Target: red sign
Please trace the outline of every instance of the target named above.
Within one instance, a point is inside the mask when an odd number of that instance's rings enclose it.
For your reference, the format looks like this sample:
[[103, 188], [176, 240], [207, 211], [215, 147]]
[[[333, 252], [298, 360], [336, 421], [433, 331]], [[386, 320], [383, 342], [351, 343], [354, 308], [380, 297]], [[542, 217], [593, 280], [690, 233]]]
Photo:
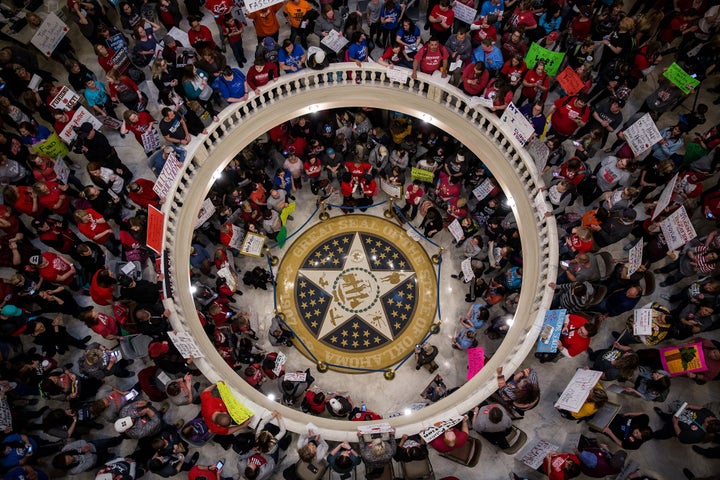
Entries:
[[146, 237], [146, 246], [159, 254], [162, 252], [164, 234], [165, 214], [153, 206], [149, 204], [148, 209], [147, 236]]
[[557, 75], [556, 79], [560, 85], [567, 94], [571, 96], [581, 91], [584, 86], [584, 84], [582, 80], [576, 72], [572, 68], [568, 66], [561, 73]]

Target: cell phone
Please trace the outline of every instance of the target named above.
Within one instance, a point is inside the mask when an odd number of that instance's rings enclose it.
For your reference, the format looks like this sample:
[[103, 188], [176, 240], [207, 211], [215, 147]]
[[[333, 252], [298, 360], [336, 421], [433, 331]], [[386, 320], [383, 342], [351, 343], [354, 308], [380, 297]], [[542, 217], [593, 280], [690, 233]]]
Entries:
[[562, 261], [560, 262], [562, 266], [567, 267], [569, 267], [569, 263], [565, 261]]
[[31, 454], [33, 453], [33, 449], [32, 445], [28, 445], [26, 451], [27, 454]]
[[130, 401], [134, 399], [138, 394], [138, 390], [137, 392], [135, 389], [131, 389], [127, 394], [125, 394], [124, 398], [128, 401]]
[[314, 474], [317, 474], [318, 472], [318, 467], [313, 464], [308, 464], [308, 470]]
[[572, 141], [572, 144], [576, 147], [577, 147], [581, 146], [580, 142], [574, 141]]
[[361, 411], [364, 412], [368, 411], [367, 410], [366, 404], [365, 406], [364, 403], [361, 407]]
[[224, 464], [225, 463], [221, 460], [220, 460], [216, 463], [215, 467], [217, 470], [221, 470], [223, 468]]
[[694, 74], [689, 75], [693, 78], [696, 78], [697, 76], [698, 75], [694, 73]]
[[711, 219], [715, 217], [714, 216], [711, 212], [708, 212], [706, 216]]
[[556, 171], [552, 173], [553, 177], [557, 177], [559, 176], [559, 172]]

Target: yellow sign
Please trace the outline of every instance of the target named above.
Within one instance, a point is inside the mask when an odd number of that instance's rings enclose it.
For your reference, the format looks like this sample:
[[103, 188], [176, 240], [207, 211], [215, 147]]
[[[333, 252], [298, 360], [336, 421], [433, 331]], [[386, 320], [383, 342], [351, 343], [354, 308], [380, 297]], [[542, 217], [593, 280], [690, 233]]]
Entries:
[[419, 180], [426, 183], [434, 183], [434, 173], [430, 171], [414, 167], [412, 167], [411, 173], [411, 177], [413, 181], [415, 180]]
[[233, 394], [225, 382], [217, 382], [217, 387], [221, 397], [227, 408], [229, 414], [237, 424], [241, 425], [254, 415], [252, 411], [240, 403]]
[[34, 145], [31, 150], [36, 153], [41, 153], [49, 156], [56, 159], [59, 155], [63, 157], [67, 156], [69, 152], [67, 146], [59, 137], [56, 133], [54, 133], [44, 141]]

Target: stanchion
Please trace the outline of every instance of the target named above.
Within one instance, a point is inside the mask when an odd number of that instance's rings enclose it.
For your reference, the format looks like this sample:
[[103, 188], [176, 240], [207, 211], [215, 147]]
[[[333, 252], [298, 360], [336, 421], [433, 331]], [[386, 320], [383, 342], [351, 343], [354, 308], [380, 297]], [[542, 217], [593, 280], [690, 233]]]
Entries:
[[438, 334], [440, 331], [441, 320], [439, 318], [438, 322], [432, 324], [431, 326], [430, 333], [433, 334]]
[[265, 247], [265, 252], [267, 256], [269, 259], [271, 265], [274, 266], [278, 265], [279, 262], [279, 258], [277, 256], [271, 255], [269, 247]]
[[442, 253], [444, 249], [442, 246], [439, 246], [439, 252], [435, 254], [431, 257], [432, 262], [435, 264], [439, 264], [441, 259]]
[[328, 365], [323, 361], [318, 361], [316, 365], [316, 369], [321, 373], [326, 373], [328, 370]]
[[320, 208], [321, 210], [319, 214], [319, 219], [320, 221], [324, 221], [329, 220], [330, 216], [326, 209], [326, 204], [324, 200], [320, 204]]
[[391, 196], [388, 201], [388, 208], [384, 211], [384, 215], [386, 219], [391, 219], [395, 216], [394, 209], [394, 202], [396, 199], [396, 197]]
[[393, 370], [388, 370], [384, 372], [384, 378], [389, 381], [394, 380], [395, 376], [395, 371]]

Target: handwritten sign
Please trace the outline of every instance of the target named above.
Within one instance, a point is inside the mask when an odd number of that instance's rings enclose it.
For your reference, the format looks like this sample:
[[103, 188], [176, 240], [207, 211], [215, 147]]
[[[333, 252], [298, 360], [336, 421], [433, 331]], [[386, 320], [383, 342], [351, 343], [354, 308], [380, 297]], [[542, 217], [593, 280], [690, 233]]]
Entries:
[[465, 23], [469, 24], [473, 23], [477, 14], [477, 10], [471, 7], [460, 2], [454, 2], [452, 8], [456, 19]]
[[526, 448], [526, 449], [519, 458], [521, 462], [533, 469], [539, 468], [542, 464], [546, 456], [551, 452], [560, 450], [560, 446], [544, 440], [539, 439]]
[[54, 171], [58, 178], [63, 184], [67, 184], [70, 173], [70, 169], [62, 156], [58, 155], [55, 160], [54, 167]]
[[459, 221], [456, 217], [448, 226], [448, 231], [452, 234], [456, 241], [461, 241], [464, 237], [464, 233]]
[[463, 419], [462, 416], [454, 416], [448, 419], [436, 422], [432, 425], [424, 430], [420, 432], [420, 435], [426, 443], [430, 443], [433, 440], [441, 435], [446, 431], [450, 429], [456, 425], [462, 422]]
[[217, 272], [217, 276], [222, 278], [226, 280], [227, 287], [234, 292], [238, 286], [238, 278], [233, 266], [231, 267], [232, 263], [227, 261]]
[[473, 348], [469, 348], [467, 351], [468, 359], [468, 370], [466, 380], [469, 380], [475, 376], [484, 366], [485, 358], [484, 351], [483, 347], [477, 347]]
[[64, 110], [66, 111], [72, 109], [79, 100], [80, 96], [76, 93], [66, 86], [62, 86], [60, 90], [50, 103], [50, 108], [58, 110]]
[[207, 221], [215, 214], [216, 208], [210, 199], [206, 198], [201, 206], [194, 228], [196, 229], [203, 225]]
[[467, 258], [461, 262], [461, 268], [465, 282], [468, 283], [475, 277], [474, 271], [472, 268], [472, 258]]
[[540, 191], [535, 195], [533, 203], [536, 211], [540, 219], [544, 218], [550, 210], [546, 201], [545, 196], [545, 192]]
[[691, 373], [704, 371], [708, 369], [704, 357], [704, 353], [702, 347], [702, 342], [689, 344], [680, 346], [667, 347], [659, 349], [661, 362], [664, 370], [670, 373], [671, 376], [677, 376]]
[[538, 170], [541, 171], [546, 167], [549, 156], [549, 149], [545, 143], [541, 140], [539, 138], [535, 137], [526, 145], [526, 149], [533, 159], [536, 165]]
[[247, 232], [240, 248], [240, 253], [247, 256], [259, 257], [262, 256], [262, 251], [266, 237], [252, 232]]
[[307, 376], [306, 372], [297, 371], [299, 372], [290, 372], [285, 374], [283, 380], [294, 382], [302, 382], [306, 381]]
[[102, 125], [107, 128], [114, 130], [120, 130], [121, 127], [123, 122], [113, 117], [107, 116], [103, 116], [98, 119], [102, 121]]
[[141, 139], [145, 152], [152, 152], [160, 147], [160, 139], [158, 131], [153, 126], [147, 130], [141, 135]]
[[181, 169], [182, 165], [175, 155], [174, 153], [169, 154], [164, 166], [154, 185], [153, 190], [160, 198], [165, 198], [170, 191]]
[[168, 35], [172, 36], [178, 43], [184, 47], [189, 47], [190, 43], [188, 33], [174, 26], [168, 31]]
[[512, 136], [522, 145], [526, 143], [534, 133], [534, 127], [513, 103], [511, 102], [505, 110], [501, 118], [501, 122], [507, 126]]
[[415, 167], [411, 167], [411, 178], [414, 182], [414, 180], [418, 180], [425, 183], [434, 183], [434, 173], [428, 170], [423, 169]]
[[392, 426], [388, 423], [384, 422], [375, 424], [358, 426], [358, 432], [362, 435], [368, 435], [381, 434], [388, 433], [392, 431]]
[[337, 53], [349, 43], [348, 39], [344, 37], [341, 33], [333, 29], [326, 36], [322, 37], [321, 43], [331, 50]]
[[575, 374], [568, 384], [565, 389], [556, 402], [554, 406], [561, 409], [565, 409], [571, 412], [577, 413], [585, 402], [590, 392], [600, 379], [602, 372], [593, 370], [586, 370], [581, 368], [576, 370]]
[[254, 413], [244, 405], [239, 402], [225, 382], [221, 381], [217, 383], [217, 388], [221, 398], [227, 409], [229, 414], [238, 425], [243, 424], [245, 421], [254, 416]]
[[402, 197], [402, 186], [393, 184], [381, 179], [380, 182], [380, 189], [384, 192], [390, 197], [398, 198]]
[[64, 127], [59, 136], [65, 143], [70, 144], [77, 136], [74, 130], [74, 128], [79, 126], [86, 122], [92, 123], [93, 128], [97, 130], [101, 128], [103, 124], [83, 106], [80, 106], [76, 111], [69, 123]]
[[565, 53], [552, 51], [542, 47], [534, 41], [531, 45], [525, 58], [525, 63], [529, 69], [533, 69], [538, 61], [542, 60], [545, 64], [545, 71], [548, 75], [553, 76], [557, 75], [559, 69], [565, 57]]
[[487, 109], [491, 109], [493, 107], [494, 103], [493, 99], [482, 97], [484, 96], [472, 96], [470, 100], [470, 105], [474, 106], [478, 105]]
[[179, 332], [169, 331], [168, 335], [180, 354], [185, 358], [203, 358], [204, 354], [200, 348], [198, 347], [193, 338], [191, 333], [187, 332]]
[[652, 218], [653, 220], [663, 211], [668, 207], [674, 194], [674, 189], [679, 175], [678, 171], [673, 177], [670, 182], [666, 184], [666, 185], [663, 189], [653, 212]]
[[251, 13], [257, 11], [262, 10], [274, 4], [283, 3], [284, 0], [250, 0], [245, 2], [245, 9], [247, 13]]
[[557, 352], [561, 334], [566, 314], [566, 310], [562, 309], [550, 310], [545, 313], [545, 317], [538, 337], [537, 348], [537, 352], [546, 353], [552, 353]]
[[643, 247], [643, 243], [642, 239], [639, 239], [629, 252], [628, 263], [628, 276], [633, 275], [638, 269], [642, 263]]
[[401, 84], [406, 84], [409, 77], [407, 69], [403, 68], [393, 67], [395, 68], [388, 68], [385, 73], [388, 79], [392, 81], [397, 82]]
[[275, 360], [275, 364], [272, 370], [275, 375], [278, 376], [280, 375], [283, 369], [287, 359], [286, 355], [282, 352], [278, 352], [277, 356]]
[[584, 83], [578, 74], [569, 66], [556, 76], [558, 82], [567, 95], [574, 95], [582, 90], [584, 86]]
[[490, 178], [486, 178], [485, 180], [472, 191], [473, 195], [479, 200], [483, 200], [490, 193], [495, 189], [495, 185]]
[[627, 142], [634, 154], [638, 156], [663, 139], [649, 113], [645, 115], [623, 131], [624, 135]]
[[640, 336], [652, 335], [653, 315], [653, 309], [635, 309], [634, 312], [633, 331], [633, 335]]
[[128, 69], [130, 65], [130, 61], [128, 53], [126, 49], [123, 49], [116, 51], [110, 61], [110, 63], [113, 67], [118, 73], [124, 73]]
[[50, 12], [37, 30], [31, 41], [34, 46], [47, 57], [50, 57], [57, 46], [69, 30], [66, 24], [54, 13]]
[[241, 248], [244, 240], [245, 234], [244, 230], [236, 225], [232, 225], [232, 236], [229, 242], [228, 247], [239, 251]]
[[696, 232], [683, 205], [678, 209], [660, 223], [661, 228], [669, 249], [674, 250], [678, 249], [697, 236]]
[[113, 51], [113, 52], [117, 52], [121, 50], [125, 50], [129, 47], [122, 33], [118, 33], [118, 34], [108, 37], [105, 42], [107, 47]]
[[148, 219], [146, 233], [146, 246], [159, 254], [162, 253], [165, 230], [165, 217], [164, 213], [152, 205], [148, 205]]
[[691, 89], [695, 89], [700, 83], [700, 81], [693, 77], [681, 68], [677, 63], [673, 62], [662, 75], [679, 88], [683, 93], [688, 94]]
[[32, 146], [31, 150], [36, 153], [41, 153], [53, 158], [60, 156], [64, 157], [68, 155], [69, 152], [67, 146], [55, 132], [45, 140]]

